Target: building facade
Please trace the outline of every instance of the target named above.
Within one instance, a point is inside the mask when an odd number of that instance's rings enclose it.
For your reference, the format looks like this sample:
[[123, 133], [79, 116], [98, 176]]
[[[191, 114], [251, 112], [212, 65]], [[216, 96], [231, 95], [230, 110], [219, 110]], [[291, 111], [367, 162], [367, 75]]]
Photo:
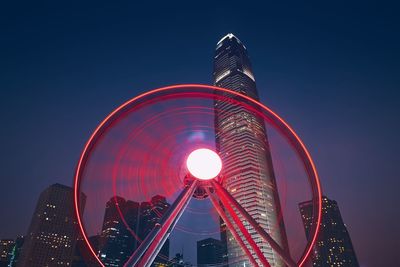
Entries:
[[[153, 197], [150, 201], [140, 203], [128, 200], [118, 196], [113, 197], [106, 203], [106, 207], [100, 239], [99, 246], [99, 255], [105, 266], [118, 267], [123, 266], [140, 244], [140, 241], [146, 238], [147, 236], [170, 206], [165, 197], [157, 195]], [[161, 266], [167, 266], [169, 258], [169, 240], [167, 240], [154, 261], [152, 265], [156, 267]], [[122, 220], [120, 212], [121, 212], [125, 221]], [[127, 224], [130, 228], [126, 227]]]
[[[30, 226], [21, 250], [21, 254], [16, 266], [26, 267], [27, 266], [34, 267], [59, 266], [70, 266], [73, 258], [74, 250], [78, 234], [78, 229], [74, 211], [73, 188], [59, 184], [53, 184], [42, 192], [37, 203]], [[82, 210], [85, 202], [85, 197], [84, 195], [81, 196]]]
[[224, 244], [219, 240], [212, 238], [209, 238], [197, 241], [197, 267], [219, 266], [225, 266], [224, 257]]
[[15, 241], [15, 244], [12, 250], [12, 253], [9, 265], [9, 267], [13, 267], [17, 266], [17, 265], [20, 255], [23, 243], [24, 243], [24, 236], [18, 236]]
[[[125, 223], [127, 223], [135, 233], [138, 225], [139, 211], [139, 203], [131, 201], [126, 201], [123, 197], [115, 196], [110, 199], [106, 204], [105, 212], [102, 229], [100, 237], [100, 251], [99, 256], [105, 266], [110, 266], [115, 267], [122, 266], [129, 258], [136, 248], [137, 244], [135, 237], [130, 233]], [[120, 212], [123, 214], [126, 221], [124, 222], [121, 218]]]
[[[140, 217], [139, 230], [138, 232], [141, 239], [145, 239], [150, 232], [160, 220], [160, 219], [165, 213], [169, 209], [170, 205], [164, 196], [156, 195], [148, 202], [142, 202], [140, 206]], [[167, 239], [154, 261], [153, 260], [152, 266], [157, 267], [167, 266], [169, 262], [169, 239]]]
[[0, 267], [8, 267], [9, 264], [11, 260], [12, 254], [13, 249], [15, 245], [15, 241], [11, 239], [1, 239], [0, 242]]
[[[287, 240], [284, 225], [281, 214], [280, 204], [269, 145], [264, 122], [255, 114], [240, 106], [216, 99], [214, 103], [215, 115], [216, 146], [223, 163], [223, 185], [231, 194], [246, 210], [274, 239], [279, 244], [287, 250]], [[214, 69], [213, 76], [215, 85], [243, 94], [257, 100], [259, 99], [254, 76], [246, 48], [238, 38], [232, 34], [228, 34], [220, 40], [217, 44], [214, 60]], [[229, 231], [222, 231], [221, 240], [226, 240], [229, 266], [251, 266], [246, 256]], [[269, 262], [274, 267], [285, 266], [279, 255], [247, 224], [250, 234]]]
[[[87, 246], [83, 238], [79, 237], [75, 248], [75, 252], [72, 263], [71, 267], [98, 267], [99, 265], [98, 261], [97, 260], [91, 253], [87, 248]], [[92, 247], [97, 253], [98, 256], [99, 249], [100, 235], [95, 235], [88, 238], [90, 243]]]
[[[329, 267], [333, 266], [342, 267], [359, 267], [356, 255], [349, 234], [341, 216], [339, 208], [336, 201], [328, 199], [326, 196], [323, 196], [322, 207], [322, 219], [321, 221], [319, 235], [316, 241], [311, 258], [313, 266], [318, 267]], [[307, 201], [299, 204], [300, 211], [304, 226], [307, 239], [309, 239], [311, 234], [313, 215], [313, 205], [312, 201]]]

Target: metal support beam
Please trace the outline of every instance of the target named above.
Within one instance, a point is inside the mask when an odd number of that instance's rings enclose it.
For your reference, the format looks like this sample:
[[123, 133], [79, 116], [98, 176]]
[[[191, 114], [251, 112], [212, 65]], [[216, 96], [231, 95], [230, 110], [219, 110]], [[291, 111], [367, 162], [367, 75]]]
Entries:
[[225, 223], [231, 233], [240, 246], [247, 256], [250, 261], [252, 265], [256, 267], [259, 266], [255, 259], [248, 248], [247, 247], [242, 239], [239, 234], [234, 227], [234, 226], [225, 213], [223, 209], [219, 203], [218, 199], [216, 199], [215, 195], [211, 193], [207, 186], [206, 188], [207, 194], [208, 194], [214, 207], [217, 211], [219, 215]]
[[157, 223], [151, 232], [147, 236], [133, 254], [124, 266], [125, 267], [143, 266], [144, 267], [150, 266], [159, 252], [186, 208], [194, 192], [197, 187], [198, 182], [195, 178], [192, 182], [188, 183], [169, 209], [164, 215], [161, 219], [159, 223]]
[[253, 250], [264, 267], [270, 267], [270, 265], [264, 254], [261, 251], [244, 225], [239, 217], [234, 210], [229, 204], [226, 200], [225, 202], [224, 199], [220, 197], [220, 199], [227, 212], [239, 228], [240, 231], [246, 239], [249, 244]]
[[279, 244], [267, 233], [243, 207], [235, 200], [225, 188], [216, 181], [211, 182], [216, 191], [217, 195], [220, 197], [221, 201], [227, 200], [251, 225], [257, 232], [272, 248], [274, 250], [278, 253], [284, 262], [290, 267], [297, 267], [297, 265], [293, 259], [290, 256], [288, 252], [281, 248]]

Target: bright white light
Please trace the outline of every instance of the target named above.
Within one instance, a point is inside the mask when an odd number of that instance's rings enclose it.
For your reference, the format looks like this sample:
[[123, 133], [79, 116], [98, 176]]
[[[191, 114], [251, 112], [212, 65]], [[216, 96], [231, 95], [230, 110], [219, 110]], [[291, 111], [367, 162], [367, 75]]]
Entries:
[[217, 177], [220, 172], [222, 168], [222, 162], [218, 154], [213, 151], [209, 149], [201, 148], [203, 149], [198, 149], [191, 152], [187, 159], [187, 167], [191, 174], [195, 177], [202, 180], [207, 180]]

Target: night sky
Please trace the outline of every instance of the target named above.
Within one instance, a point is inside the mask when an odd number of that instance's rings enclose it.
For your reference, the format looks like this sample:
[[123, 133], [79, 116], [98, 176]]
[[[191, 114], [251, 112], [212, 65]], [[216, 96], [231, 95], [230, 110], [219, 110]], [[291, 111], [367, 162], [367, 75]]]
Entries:
[[300, 1], [258, 4], [248, 1], [237, 2], [211, 1], [184, 1], [180, 3], [168, 1], [149, 1], [149, 5], [137, 4], [133, 1], [106, 2], [60, 1], [12, 1], [0, 4], [0, 81], [1, 137], [0, 238], [12, 238], [26, 233], [39, 193], [49, 185], [57, 182], [71, 185], [74, 168], [84, 143], [98, 123], [118, 105], [142, 92], [162, 86], [181, 83], [212, 83], [212, 64], [216, 42], [227, 33], [234, 32], [248, 48], [262, 101], [276, 111], [296, 129], [314, 157], [322, 181], [324, 193], [331, 198], [337, 200], [353, 241], [361, 266], [400, 266], [398, 251], [400, 244], [399, 180], [400, 80], [400, 7], [393, 1], [317, 1], [305, 4]]

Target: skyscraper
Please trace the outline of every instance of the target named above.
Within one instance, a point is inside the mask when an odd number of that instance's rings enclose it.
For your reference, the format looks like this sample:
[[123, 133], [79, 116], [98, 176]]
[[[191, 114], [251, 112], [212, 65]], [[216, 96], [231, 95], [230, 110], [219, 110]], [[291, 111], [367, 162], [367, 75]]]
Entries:
[[[224, 165], [222, 176], [224, 176], [223, 185], [246, 210], [274, 239], [279, 244], [287, 250], [287, 241], [283, 221], [280, 215], [280, 205], [267, 135], [263, 120], [251, 112], [241, 107], [235, 106], [225, 101], [215, 100], [215, 118], [216, 146]], [[232, 34], [228, 34], [220, 40], [217, 44], [214, 60], [214, 69], [213, 76], [215, 85], [220, 87], [227, 88], [258, 100], [259, 98], [254, 76], [246, 48], [238, 38]], [[228, 254], [229, 266], [239, 266], [250, 265], [244, 253], [228, 230], [221, 235], [221, 239], [226, 239]], [[285, 266], [283, 262], [279, 256], [253, 229], [249, 228], [250, 234], [267, 259], [273, 267]]]
[[[122, 266], [130, 257], [137, 246], [136, 238], [131, 234], [125, 224], [126, 222], [135, 233], [137, 231], [139, 214], [139, 203], [131, 201], [127, 201], [123, 198], [118, 196], [114, 196], [106, 203], [106, 207], [100, 239], [100, 257], [105, 266], [114, 266], [112, 267]], [[125, 222], [121, 219], [120, 212], [124, 215]]]
[[[359, 266], [348, 231], [342, 219], [339, 208], [336, 201], [328, 199], [326, 196], [323, 196], [322, 207], [322, 217], [319, 234], [318, 238], [314, 246], [314, 252], [311, 257], [313, 266], [318, 267], [340, 266], [345, 267], [357, 267]], [[307, 201], [299, 204], [300, 211], [304, 226], [307, 239], [310, 238], [310, 232], [312, 228], [313, 210], [313, 205], [312, 201]]]
[[15, 241], [11, 239], [1, 239], [0, 242], [0, 267], [7, 267], [11, 259], [12, 255], [12, 251], [15, 244]]
[[197, 241], [197, 266], [199, 267], [216, 266], [223, 266], [224, 262], [223, 263], [224, 245], [221, 241], [213, 238], [208, 238], [201, 240]]
[[[118, 196], [113, 197], [107, 202], [100, 239], [100, 257], [105, 266], [110, 266], [114, 267], [121, 266], [126, 262], [140, 244], [140, 240], [144, 240], [170, 206], [165, 197], [157, 195], [152, 197], [151, 201], [140, 203], [128, 200]], [[169, 253], [169, 240], [167, 240], [151, 266], [165, 266], [168, 261]], [[120, 211], [124, 217], [125, 222], [121, 219]], [[133, 232], [132, 234], [126, 226], [126, 223]]]
[[[53, 184], [42, 192], [37, 203], [29, 229], [22, 248], [20, 258], [17, 265], [23, 267], [28, 266], [32, 267], [55, 266], [70, 266], [73, 256], [75, 246], [78, 234], [77, 224], [74, 213], [73, 188], [59, 184]], [[85, 197], [84, 195], [81, 196], [82, 210], [85, 202]]]
[[[160, 220], [160, 219], [170, 207], [170, 205], [164, 196], [157, 195], [152, 198], [150, 202], [142, 202], [140, 206], [140, 215], [139, 234], [142, 241], [150, 232], [156, 225]], [[167, 239], [160, 251], [158, 255], [152, 264], [152, 266], [156, 267], [161, 266], [166, 266], [169, 260], [169, 239]]]

